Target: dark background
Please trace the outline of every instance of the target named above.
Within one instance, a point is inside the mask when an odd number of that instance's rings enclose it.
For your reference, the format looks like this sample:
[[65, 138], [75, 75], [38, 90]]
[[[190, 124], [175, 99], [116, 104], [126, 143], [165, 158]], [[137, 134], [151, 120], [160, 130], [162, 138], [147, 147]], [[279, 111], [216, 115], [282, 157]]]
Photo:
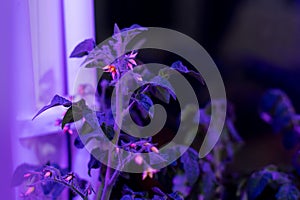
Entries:
[[[199, 42], [211, 56], [219, 68], [225, 83], [228, 100], [234, 104], [236, 116], [236, 126], [239, 132], [248, 143], [240, 157], [248, 157], [249, 165], [262, 166], [269, 163], [283, 162], [288, 157], [280, 145], [279, 139], [271, 136], [271, 128], [259, 119], [258, 106], [261, 96], [268, 88], [279, 88], [286, 92], [291, 99], [297, 111], [300, 111], [300, 98], [298, 86], [300, 72], [299, 68], [300, 64], [300, 13], [300, 7], [299, 2], [291, 0], [282, 0], [278, 1], [268, 0], [229, 0], [225, 1], [211, 0], [166, 0], [162, 1], [156, 0], [149, 1], [133, 0], [104, 0], [95, 2], [95, 15], [96, 37], [98, 43], [111, 36], [115, 22], [121, 28], [128, 27], [134, 24], [149, 27], [153, 26], [173, 29], [182, 32]], [[254, 158], [252, 154], [263, 154]]]

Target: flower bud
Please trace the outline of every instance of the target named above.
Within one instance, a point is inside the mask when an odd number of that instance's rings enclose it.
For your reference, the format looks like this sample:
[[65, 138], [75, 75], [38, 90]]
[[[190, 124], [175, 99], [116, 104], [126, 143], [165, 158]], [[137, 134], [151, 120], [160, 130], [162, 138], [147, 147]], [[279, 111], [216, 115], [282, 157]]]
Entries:
[[52, 173], [53, 172], [47, 171], [46, 172], [44, 175], [44, 179], [45, 178], [51, 177]]
[[157, 153], [159, 153], [159, 150], [154, 146], [153, 146], [150, 148], [152, 152]]
[[25, 193], [24, 196], [27, 196], [32, 193], [35, 189], [35, 188], [36, 187], [32, 186], [28, 188]]
[[31, 176], [33, 174], [29, 173], [25, 173], [27, 174], [24, 174], [24, 178], [27, 178]]
[[143, 157], [141, 155], [137, 155], [134, 160], [135, 160], [136, 164], [141, 165], [142, 165], [143, 161]]
[[131, 143], [130, 146], [132, 148], [136, 148], [137, 145], [135, 143]]

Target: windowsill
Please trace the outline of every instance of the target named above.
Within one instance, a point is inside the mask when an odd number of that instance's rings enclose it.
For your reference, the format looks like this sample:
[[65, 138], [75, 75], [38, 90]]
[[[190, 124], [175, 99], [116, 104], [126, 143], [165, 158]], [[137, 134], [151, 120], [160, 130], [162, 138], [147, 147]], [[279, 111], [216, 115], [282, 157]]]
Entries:
[[[56, 134], [61, 131], [61, 127], [56, 125], [55, 124], [56, 120], [60, 118], [62, 118], [63, 114], [66, 110], [65, 108], [61, 107], [56, 107], [48, 110], [41, 114], [33, 120], [30, 116], [22, 117], [17, 118], [18, 130], [20, 130], [19, 134], [19, 138], [22, 139], [33, 137], [50, 135], [52, 134]], [[32, 114], [33, 117], [36, 114]]]

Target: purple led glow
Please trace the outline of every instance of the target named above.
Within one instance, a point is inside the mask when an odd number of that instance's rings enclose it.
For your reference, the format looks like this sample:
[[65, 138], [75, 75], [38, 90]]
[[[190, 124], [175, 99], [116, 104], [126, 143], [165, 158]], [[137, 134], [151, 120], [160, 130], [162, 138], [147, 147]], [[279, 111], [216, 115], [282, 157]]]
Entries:
[[[36, 163], [37, 161], [34, 155], [29, 154], [30, 151], [21, 146], [19, 137], [26, 135], [25, 130], [31, 122], [32, 116], [40, 106], [42, 102], [47, 100], [46, 95], [53, 96], [54, 91], [63, 94], [67, 87], [64, 83], [71, 84], [66, 82], [64, 76], [70, 76], [74, 75], [73, 71], [64, 74], [64, 67], [66, 67], [68, 52], [67, 50], [83, 38], [89, 38], [94, 37], [93, 5], [93, 1], [64, 1], [64, 4], [59, 1], [30, 1], [12, 0], [2, 4], [0, 8], [1, 13], [0, 22], [1, 27], [0, 36], [1, 51], [0, 52], [1, 61], [0, 76], [0, 84], [1, 100], [0, 104], [1, 116], [1, 138], [0, 142], [1, 154], [1, 163], [6, 163], [1, 165], [0, 176], [0, 185], [1, 199], [6, 199], [8, 200], [17, 198], [13, 188], [10, 187], [12, 172], [16, 166], [22, 162]], [[51, 86], [50, 88], [41, 81], [43, 74], [46, 82], [52, 77]]]

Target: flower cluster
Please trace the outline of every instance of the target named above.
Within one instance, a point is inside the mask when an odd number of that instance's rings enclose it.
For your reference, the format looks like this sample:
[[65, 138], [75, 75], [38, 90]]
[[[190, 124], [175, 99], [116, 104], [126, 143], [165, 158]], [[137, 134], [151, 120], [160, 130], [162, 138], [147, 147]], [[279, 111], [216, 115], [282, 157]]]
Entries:
[[48, 164], [44, 166], [38, 166], [23, 164], [18, 167], [15, 172], [13, 176], [13, 186], [17, 186], [25, 184], [26, 190], [19, 195], [23, 198], [32, 197], [38, 198], [42, 193], [50, 198], [55, 199], [59, 196], [65, 187], [68, 188], [83, 199], [87, 199], [88, 195], [89, 195], [94, 191], [90, 184], [86, 181], [78, 177], [75, 173], [71, 172], [68, 173], [66, 169], [61, 169], [58, 165], [54, 164]]
[[102, 68], [104, 72], [107, 72], [111, 74], [113, 80], [120, 78], [120, 75], [129, 70], [133, 70], [133, 67], [137, 65], [137, 64], [136, 60], [135, 60], [138, 53], [134, 51], [133, 51], [128, 54], [126, 54], [111, 64], [107, 65], [106, 66]]

